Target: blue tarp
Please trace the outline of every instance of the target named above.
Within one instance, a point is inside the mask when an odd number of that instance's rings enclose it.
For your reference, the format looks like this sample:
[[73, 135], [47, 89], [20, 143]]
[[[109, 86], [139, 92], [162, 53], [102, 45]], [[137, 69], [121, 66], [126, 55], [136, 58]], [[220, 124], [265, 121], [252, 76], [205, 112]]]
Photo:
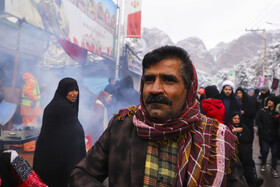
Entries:
[[16, 110], [17, 106], [16, 104], [7, 102], [6, 101], [2, 101], [0, 104], [0, 125], [5, 125], [6, 123], [10, 121], [10, 120], [13, 116]]

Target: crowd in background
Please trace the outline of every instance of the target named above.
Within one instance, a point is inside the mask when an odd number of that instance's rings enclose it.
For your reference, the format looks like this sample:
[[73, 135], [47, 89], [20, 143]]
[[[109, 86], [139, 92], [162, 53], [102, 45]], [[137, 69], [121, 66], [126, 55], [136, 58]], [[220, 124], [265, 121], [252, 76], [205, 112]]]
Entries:
[[259, 186], [263, 183], [263, 179], [257, 176], [255, 164], [253, 158], [253, 142], [255, 134], [258, 136], [260, 149], [259, 159], [261, 159], [261, 173], [265, 173], [268, 167], [267, 164], [267, 157], [270, 149], [271, 151], [272, 159], [272, 163], [269, 163], [271, 175], [276, 178], [279, 178], [279, 174], [277, 170], [277, 159], [280, 159], [280, 131], [279, 127], [280, 121], [279, 115], [280, 111], [280, 96], [271, 93], [269, 88], [265, 86], [263, 87], [253, 89], [253, 88], [247, 90], [241, 87], [235, 88], [233, 82], [227, 80], [222, 83], [222, 89], [220, 93], [215, 85], [208, 86], [204, 88], [199, 88], [197, 98], [200, 102], [201, 106], [201, 112], [207, 116], [216, 119], [221, 123], [223, 123], [229, 127], [233, 133], [237, 136], [239, 141], [238, 150], [239, 157], [244, 169], [244, 175], [250, 186]]

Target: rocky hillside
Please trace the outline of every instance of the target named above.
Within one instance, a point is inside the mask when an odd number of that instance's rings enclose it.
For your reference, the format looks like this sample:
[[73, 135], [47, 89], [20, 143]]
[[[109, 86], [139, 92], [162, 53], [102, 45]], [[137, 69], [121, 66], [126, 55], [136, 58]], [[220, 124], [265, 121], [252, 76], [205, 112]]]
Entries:
[[[238, 64], [243, 61], [247, 59], [250, 59], [257, 55], [258, 55], [258, 51], [263, 50], [264, 42], [263, 38], [262, 33], [247, 33], [247, 34], [240, 36], [238, 39], [234, 40], [228, 44], [224, 50], [217, 54], [216, 61], [216, 68], [217, 70], [225, 68], [232, 69], [234, 65]], [[276, 33], [270, 32], [268, 32], [266, 36], [267, 47], [268, 46], [273, 42], [280, 37], [280, 33], [274, 32]], [[214, 51], [216, 47], [212, 50]]]
[[[224, 69], [232, 69], [236, 65], [244, 61], [252, 58], [262, 51], [263, 47], [263, 39], [262, 32], [253, 33], [249, 32], [228, 43], [221, 42], [214, 48], [208, 51], [205, 46], [202, 40], [196, 37], [190, 37], [177, 42], [176, 45], [181, 47], [187, 50], [194, 64], [198, 70], [209, 73], [214, 74]], [[148, 52], [160, 46], [167, 45], [175, 45], [175, 44], [166, 33], [156, 28], [143, 28], [142, 33], [142, 39], [125, 39], [128, 44], [135, 52], [141, 58]], [[280, 37], [280, 32], [275, 31], [273, 32], [267, 32], [266, 36], [267, 46], [271, 44]]]
[[140, 39], [126, 39], [127, 44], [131, 47], [136, 54], [141, 58], [143, 58], [146, 53], [152, 50], [161, 46], [168, 45], [175, 45], [167, 34], [160, 30], [156, 28], [150, 28], [152, 29], [144, 28], [142, 30], [142, 38]]
[[[221, 42], [214, 48], [208, 51], [201, 39], [194, 37], [190, 37], [177, 42], [176, 45], [185, 49], [189, 54], [197, 70], [199, 83], [199, 86], [204, 87], [211, 84], [216, 84], [219, 88], [224, 80], [229, 78], [234, 80], [236, 86], [241, 86], [245, 88], [254, 88], [258, 86], [258, 78], [264, 75], [267, 80], [267, 86], [271, 86], [272, 78], [280, 78], [280, 65], [279, 61], [280, 57], [280, 31], [270, 32], [272, 31], [266, 33], [266, 44], [267, 48], [266, 52], [267, 56], [267, 64], [265, 64], [265, 72], [263, 73], [264, 54], [263, 52], [264, 40], [261, 32], [255, 33], [249, 32], [228, 43]], [[147, 52], [164, 45], [175, 45], [167, 34], [156, 28], [149, 29], [145, 27], [142, 32], [142, 39], [131, 39], [127, 40], [127, 44], [142, 58]]]
[[213, 56], [210, 53], [206, 48], [202, 40], [198, 38], [194, 37], [189, 37], [191, 38], [187, 38], [176, 43], [176, 45], [185, 49], [189, 54], [195, 67], [201, 71], [212, 73], [216, 70], [213, 68], [215, 64]]

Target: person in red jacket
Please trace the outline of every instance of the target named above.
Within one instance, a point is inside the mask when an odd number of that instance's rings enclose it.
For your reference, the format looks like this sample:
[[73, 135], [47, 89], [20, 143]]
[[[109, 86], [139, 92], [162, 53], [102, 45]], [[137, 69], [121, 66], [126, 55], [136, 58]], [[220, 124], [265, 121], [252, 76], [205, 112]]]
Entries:
[[206, 99], [202, 100], [202, 105], [204, 114], [208, 117], [210, 117], [218, 120], [219, 123], [223, 123], [223, 122], [225, 118], [225, 108], [223, 103], [222, 100], [217, 99], [219, 95], [219, 92], [216, 86], [214, 86], [216, 85], [206, 86], [205, 91]]

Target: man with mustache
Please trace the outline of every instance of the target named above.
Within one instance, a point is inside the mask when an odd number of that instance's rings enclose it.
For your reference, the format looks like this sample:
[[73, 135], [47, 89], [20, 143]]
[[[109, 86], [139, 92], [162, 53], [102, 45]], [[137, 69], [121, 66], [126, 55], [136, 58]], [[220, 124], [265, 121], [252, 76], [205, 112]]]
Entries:
[[222, 89], [220, 95], [219, 94], [219, 99], [222, 100], [225, 107], [225, 111], [224, 122], [225, 125], [229, 126], [228, 124], [230, 121], [230, 114], [234, 113], [232, 112], [237, 112], [241, 113], [241, 106], [240, 102], [236, 96], [235, 97], [234, 88], [234, 83], [230, 80], [225, 80], [222, 84]]
[[196, 92], [198, 84], [196, 71], [187, 53], [184, 49], [174, 46], [164, 46], [147, 53], [142, 61], [143, 72], [140, 91], [140, 105], [121, 110], [110, 122], [107, 129], [96, 143], [89, 151], [88, 156], [74, 168], [68, 186], [102, 186], [102, 182], [108, 177], [109, 186], [131, 186], [135, 187], [146, 186], [202, 186], [206, 185], [215, 186], [247, 186], [238, 160], [235, 153], [235, 146], [236, 138], [225, 125], [219, 124], [217, 121], [200, 114], [199, 104], [196, 99]]

